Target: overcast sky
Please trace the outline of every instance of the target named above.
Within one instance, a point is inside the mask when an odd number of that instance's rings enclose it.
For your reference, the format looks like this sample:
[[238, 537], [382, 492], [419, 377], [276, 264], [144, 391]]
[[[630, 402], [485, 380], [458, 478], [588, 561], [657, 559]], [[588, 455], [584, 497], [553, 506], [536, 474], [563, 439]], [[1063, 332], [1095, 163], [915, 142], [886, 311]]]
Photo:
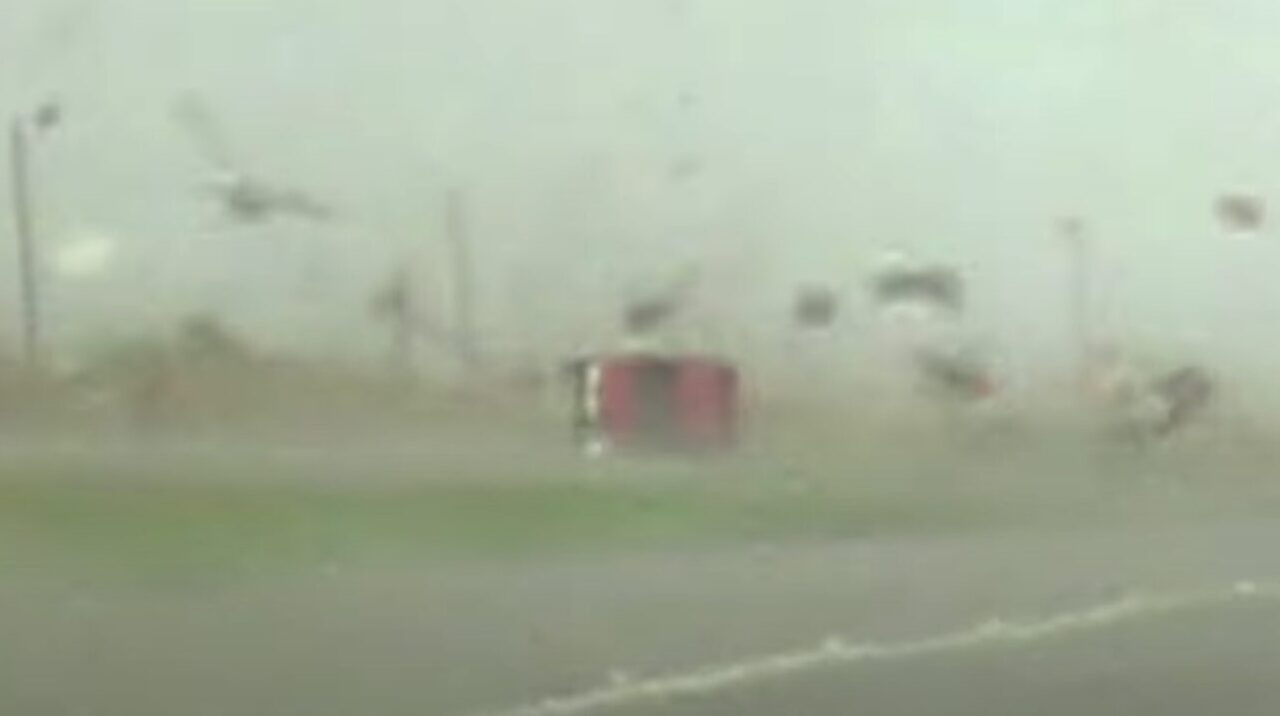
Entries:
[[[1280, 256], [1280, 235], [1243, 240], [1223, 236], [1210, 211], [1216, 194], [1239, 187], [1273, 198], [1280, 187], [1280, 5], [1265, 0], [1162, 2], [1143, 0], [854, 0], [8, 0], [0, 35], [0, 107], [10, 115], [53, 93], [66, 104], [67, 122], [37, 148], [43, 236], [50, 245], [100, 233], [121, 241], [118, 272], [93, 281], [51, 286], [64, 342], [202, 307], [214, 308], [260, 335], [347, 351], [364, 341], [363, 303], [372, 283], [396, 263], [412, 260], [435, 286], [445, 281], [441, 206], [448, 186], [466, 187], [480, 262], [482, 318], [496, 344], [536, 343], [543, 334], [586, 336], [611, 317], [619, 299], [692, 261], [707, 265], [710, 313], [740, 304], [755, 324], [781, 324], [795, 283], [821, 280], [856, 292], [867, 264], [888, 247], [963, 263], [975, 282], [974, 328], [1014, 353], [1043, 356], [1063, 347], [1063, 251], [1052, 235], [1055, 218], [1073, 213], [1087, 217], [1099, 254], [1098, 320], [1120, 337], [1134, 333], [1150, 350], [1189, 351], [1241, 359], [1280, 348], [1267, 334], [1280, 315], [1280, 289], [1271, 278]], [[329, 228], [285, 221], [265, 227], [229, 228], [195, 187], [208, 168], [168, 112], [175, 97], [189, 91], [206, 98], [249, 167], [334, 201], [343, 217]], [[14, 290], [0, 296], [13, 314]]]

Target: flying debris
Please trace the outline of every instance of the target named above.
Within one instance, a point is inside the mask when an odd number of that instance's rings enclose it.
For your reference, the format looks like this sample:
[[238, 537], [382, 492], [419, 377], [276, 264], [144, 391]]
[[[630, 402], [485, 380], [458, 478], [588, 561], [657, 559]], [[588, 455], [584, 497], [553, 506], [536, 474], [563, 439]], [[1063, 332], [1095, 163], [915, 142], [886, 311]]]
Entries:
[[329, 206], [300, 191], [267, 184], [243, 174], [234, 175], [226, 174], [212, 178], [209, 188], [220, 197], [228, 213], [237, 219], [246, 223], [256, 223], [282, 215], [291, 215], [315, 221], [327, 221], [333, 219], [333, 211]]
[[650, 333], [665, 324], [686, 306], [698, 281], [698, 274], [695, 268], [681, 275], [663, 290], [651, 295], [631, 302], [623, 310], [623, 324], [627, 334], [636, 335]]
[[[1201, 417], [1212, 401], [1216, 389], [1214, 377], [1203, 367], [1193, 364], [1184, 364], [1172, 370], [1146, 377], [1125, 371], [1100, 385], [1108, 419], [1109, 431], [1114, 437], [1140, 444], [1159, 439], [1167, 439]], [[1123, 368], [1122, 364], [1113, 358], [1111, 369]]]
[[1243, 233], [1256, 231], [1262, 228], [1266, 219], [1266, 209], [1265, 202], [1258, 196], [1242, 193], [1231, 193], [1220, 196], [1215, 205], [1215, 212], [1218, 219], [1226, 228], [1232, 231]]
[[624, 312], [624, 324], [628, 333], [637, 334], [650, 332], [666, 322], [677, 310], [678, 306], [666, 297], [656, 297], [637, 301], [627, 306]]
[[47, 131], [58, 125], [62, 121], [63, 111], [62, 105], [55, 101], [47, 101], [36, 108], [32, 116], [32, 122], [35, 128], [41, 131]]
[[825, 287], [807, 286], [800, 289], [796, 297], [793, 313], [793, 317], [796, 324], [804, 328], [828, 328], [834, 323], [839, 312], [839, 302], [833, 291]]
[[173, 118], [190, 135], [213, 169], [211, 176], [204, 182], [206, 189], [214, 195], [228, 215], [237, 221], [247, 224], [259, 223], [273, 219], [288, 216], [322, 222], [333, 219], [334, 213], [329, 205], [297, 189], [280, 185], [247, 172], [236, 159], [212, 114], [204, 103], [196, 97], [187, 94], [176, 102], [173, 109]]
[[1151, 390], [1163, 400], [1164, 410], [1158, 421], [1152, 426], [1156, 435], [1161, 437], [1166, 436], [1185, 425], [1202, 412], [1209, 403], [1214, 391], [1214, 381], [1207, 371], [1200, 366], [1188, 365], [1179, 368], [1157, 378]]
[[953, 347], [933, 347], [920, 350], [915, 356], [916, 367], [927, 391], [941, 399], [965, 403], [977, 401], [991, 396], [995, 391], [995, 382], [990, 367], [984, 358], [971, 350]]
[[964, 282], [957, 270], [949, 266], [921, 265], [896, 262], [873, 275], [871, 289], [875, 300], [882, 308], [905, 303], [920, 303], [956, 314], [963, 311], [965, 300]]

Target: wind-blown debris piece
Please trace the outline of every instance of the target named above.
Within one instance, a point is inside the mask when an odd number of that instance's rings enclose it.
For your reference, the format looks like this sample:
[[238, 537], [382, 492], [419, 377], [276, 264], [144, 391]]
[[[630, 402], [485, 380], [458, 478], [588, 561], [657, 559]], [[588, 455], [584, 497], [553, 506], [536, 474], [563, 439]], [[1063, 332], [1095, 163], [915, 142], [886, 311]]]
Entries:
[[1264, 226], [1266, 219], [1266, 206], [1264, 201], [1259, 197], [1250, 194], [1240, 193], [1228, 193], [1218, 198], [1215, 207], [1215, 212], [1220, 222], [1228, 229], [1235, 232], [1244, 233], [1257, 231]]
[[1210, 403], [1214, 390], [1213, 379], [1202, 367], [1192, 365], [1179, 368], [1157, 379], [1152, 390], [1163, 399], [1166, 409], [1160, 420], [1154, 427], [1157, 436], [1165, 436], [1180, 428], [1201, 412]]
[[916, 364], [927, 389], [938, 397], [967, 403], [989, 397], [995, 392], [995, 381], [988, 365], [977, 355], [970, 351], [955, 349], [948, 350], [926, 349], [918, 352], [915, 357]]
[[824, 287], [808, 286], [800, 289], [796, 298], [793, 313], [795, 323], [804, 328], [828, 328], [834, 323], [839, 312], [839, 301], [831, 290]]
[[699, 277], [697, 269], [690, 269], [677, 278], [673, 283], [661, 291], [627, 304], [623, 312], [623, 326], [627, 333], [633, 335], [641, 335], [653, 332], [668, 322], [688, 304]]
[[957, 313], [963, 311], [965, 300], [963, 281], [957, 271], [949, 266], [896, 266], [876, 274], [872, 280], [872, 292], [875, 299], [882, 307], [908, 302], [921, 302], [934, 307]]
[[263, 179], [246, 171], [235, 157], [218, 124], [205, 104], [195, 96], [186, 95], [178, 99], [173, 108], [173, 119], [189, 134], [214, 171], [205, 184], [207, 190], [213, 193], [229, 216], [244, 224], [260, 223], [271, 219], [289, 216], [322, 222], [333, 218], [334, 212], [331, 206], [298, 189], [284, 186]]
[[63, 114], [63, 108], [57, 101], [48, 101], [38, 106], [32, 116], [32, 122], [35, 128], [41, 131], [46, 131], [51, 129], [61, 122]]

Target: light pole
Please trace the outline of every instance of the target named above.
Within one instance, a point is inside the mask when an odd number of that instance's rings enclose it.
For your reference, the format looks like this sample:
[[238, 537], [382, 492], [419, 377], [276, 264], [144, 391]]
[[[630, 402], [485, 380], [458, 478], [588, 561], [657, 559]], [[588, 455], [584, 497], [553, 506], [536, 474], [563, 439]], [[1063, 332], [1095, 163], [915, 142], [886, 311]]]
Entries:
[[52, 128], [61, 120], [61, 110], [55, 103], [45, 103], [29, 115], [19, 115], [13, 118], [10, 125], [10, 144], [12, 207], [17, 248], [22, 319], [23, 353], [28, 368], [36, 368], [41, 359], [42, 321], [38, 252], [36, 244], [31, 172], [31, 139], [34, 134]]

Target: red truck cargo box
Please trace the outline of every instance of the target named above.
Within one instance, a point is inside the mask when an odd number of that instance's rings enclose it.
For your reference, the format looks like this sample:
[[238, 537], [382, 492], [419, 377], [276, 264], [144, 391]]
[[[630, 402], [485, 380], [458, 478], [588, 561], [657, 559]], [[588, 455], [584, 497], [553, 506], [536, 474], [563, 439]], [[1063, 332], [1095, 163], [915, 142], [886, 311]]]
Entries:
[[586, 449], [631, 448], [674, 450], [708, 450], [729, 448], [736, 439], [738, 403], [738, 374], [733, 366], [721, 360], [699, 356], [641, 355], [600, 356], [575, 362], [572, 367], [575, 390], [575, 430], [579, 443]]

